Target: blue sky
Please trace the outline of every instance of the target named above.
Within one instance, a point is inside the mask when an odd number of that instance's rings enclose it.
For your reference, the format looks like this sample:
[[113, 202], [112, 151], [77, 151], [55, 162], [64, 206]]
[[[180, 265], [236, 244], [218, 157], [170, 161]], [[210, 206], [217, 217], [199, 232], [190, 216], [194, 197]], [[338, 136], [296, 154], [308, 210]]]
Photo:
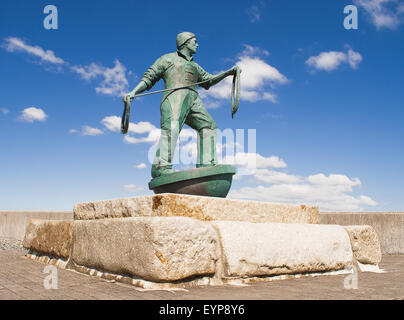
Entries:
[[[220, 129], [244, 129], [246, 142], [248, 129], [256, 129], [256, 151], [250, 153], [247, 146], [227, 159], [243, 169], [242, 159], [256, 158], [257, 169], [236, 177], [229, 197], [275, 202], [315, 204], [325, 211], [404, 211], [403, 136], [403, 45], [404, 0], [303, 1], [185, 1], [144, 3], [140, 1], [51, 1], [3, 0], [0, 4], [0, 188], [0, 210], [72, 210], [74, 203], [150, 194], [148, 187], [151, 166], [148, 154], [158, 138], [160, 117], [159, 110], [160, 94], [144, 97], [133, 102], [130, 132], [125, 137], [119, 133], [118, 126], [123, 107], [120, 95], [135, 87], [144, 72], [161, 55], [175, 51], [175, 37], [181, 31], [191, 31], [197, 35], [199, 47], [195, 60], [206, 70], [214, 74], [238, 64], [243, 70], [241, 78], [242, 93], [239, 111], [232, 120], [230, 113], [230, 83], [225, 81], [207, 91], [201, 90], [201, 97]], [[58, 8], [58, 30], [44, 29], [44, 7], [50, 4]], [[358, 30], [344, 28], [344, 6], [354, 4], [358, 9]], [[179, 149], [195, 154], [192, 130], [185, 127]], [[181, 163], [177, 170], [193, 166]], [[163, 89], [162, 80], [153, 89]]]

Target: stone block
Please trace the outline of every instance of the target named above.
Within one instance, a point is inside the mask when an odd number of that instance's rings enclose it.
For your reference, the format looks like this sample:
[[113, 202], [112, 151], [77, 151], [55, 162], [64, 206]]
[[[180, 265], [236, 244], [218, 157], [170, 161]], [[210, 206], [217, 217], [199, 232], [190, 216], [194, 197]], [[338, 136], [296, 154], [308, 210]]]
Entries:
[[195, 276], [212, 275], [216, 273], [216, 263], [220, 256], [217, 234], [213, 227], [208, 223], [185, 217], [137, 217], [135, 218], [126, 218], [91, 220], [76, 220], [74, 224], [73, 237], [73, 245], [71, 262], [75, 265], [122, 275], [128, 275], [155, 282], [162, 282], [175, 281]]
[[294, 224], [237, 222], [225, 221], [215, 221], [210, 223], [217, 229], [221, 241], [224, 273], [224, 277], [243, 277], [266, 276], [330, 271], [343, 269], [353, 264], [353, 257], [349, 237], [344, 228], [336, 225]]
[[72, 244], [72, 238], [73, 220], [39, 220], [33, 219], [27, 224], [25, 237], [23, 243], [24, 247], [33, 251], [53, 256], [61, 257], [67, 259], [70, 255]]
[[363, 264], [371, 264], [375, 265], [379, 264], [382, 258], [380, 243], [379, 238], [375, 230], [370, 226], [363, 225], [361, 226], [344, 226], [344, 227], [348, 234], [350, 239], [354, 258], [358, 261]]
[[347, 226], [356, 225], [368, 225], [373, 227], [379, 237], [382, 254], [404, 254], [404, 212], [321, 212], [319, 215], [319, 223], [324, 224], [335, 224]]
[[149, 216], [184, 216], [206, 221], [218, 220], [260, 222], [299, 223], [318, 223], [318, 207], [301, 205], [278, 204], [265, 202], [196, 196], [175, 194], [160, 194], [151, 196], [142, 196], [131, 198], [98, 201], [94, 202], [76, 204], [74, 207], [74, 219], [80, 220], [114, 218]]

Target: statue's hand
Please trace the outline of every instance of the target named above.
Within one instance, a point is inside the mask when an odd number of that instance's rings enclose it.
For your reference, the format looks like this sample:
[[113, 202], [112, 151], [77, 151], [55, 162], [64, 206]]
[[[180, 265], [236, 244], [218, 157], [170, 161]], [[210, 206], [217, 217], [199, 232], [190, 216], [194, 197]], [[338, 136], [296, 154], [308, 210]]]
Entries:
[[123, 97], [123, 102], [126, 103], [130, 103], [134, 98], [134, 94], [131, 92], [127, 94]]
[[240, 67], [237, 66], [235, 66], [232, 68], [233, 74], [237, 74], [236, 73], [238, 69], [241, 74], [242, 70]]

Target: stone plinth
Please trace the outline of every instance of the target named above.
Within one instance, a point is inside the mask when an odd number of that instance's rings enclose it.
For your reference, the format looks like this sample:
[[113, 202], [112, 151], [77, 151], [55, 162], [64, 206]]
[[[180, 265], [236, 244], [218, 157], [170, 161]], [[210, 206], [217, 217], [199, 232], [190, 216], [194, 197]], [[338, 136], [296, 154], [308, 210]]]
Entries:
[[114, 218], [148, 216], [184, 216], [206, 221], [218, 220], [255, 222], [257, 223], [266, 222], [289, 223], [318, 223], [318, 207], [301, 205], [292, 205], [243, 200], [215, 198], [209, 197], [185, 195], [173, 194], [160, 194], [151, 196], [142, 196], [131, 198], [98, 201], [94, 202], [76, 204], [74, 207], [74, 219], [79, 220]]
[[[68, 221], [33, 221], [29, 228], [24, 245], [31, 250], [30, 255], [43, 262], [61, 265], [54, 261], [55, 256], [69, 259], [65, 266], [76, 271], [97, 275], [108, 275], [108, 279], [121, 281], [125, 277], [127, 283], [154, 288], [213, 284], [220, 284], [235, 280], [249, 281], [255, 277], [270, 277], [286, 275], [299, 275], [339, 271], [352, 265], [354, 261], [349, 236], [343, 227], [335, 225], [264, 223], [255, 223], [240, 221], [203, 221], [186, 217], [136, 217], [124, 218]], [[36, 255], [35, 252], [52, 255], [51, 260], [46, 257]], [[68, 237], [72, 228], [72, 236]], [[39, 246], [38, 240], [42, 241]]]
[[[218, 285], [226, 283], [240, 283], [290, 277], [311, 276], [323, 274], [348, 273], [355, 261], [376, 267], [380, 260], [380, 246], [376, 232], [369, 226], [342, 226], [317, 224], [318, 208], [303, 206], [174, 194], [159, 195], [76, 204], [74, 208], [74, 221], [32, 221], [28, 226], [24, 246], [30, 249], [29, 257], [42, 262], [49, 263], [81, 272], [131, 284], [145, 288], [160, 288], [185, 287], [197, 285]], [[63, 258], [61, 263], [57, 258]]]

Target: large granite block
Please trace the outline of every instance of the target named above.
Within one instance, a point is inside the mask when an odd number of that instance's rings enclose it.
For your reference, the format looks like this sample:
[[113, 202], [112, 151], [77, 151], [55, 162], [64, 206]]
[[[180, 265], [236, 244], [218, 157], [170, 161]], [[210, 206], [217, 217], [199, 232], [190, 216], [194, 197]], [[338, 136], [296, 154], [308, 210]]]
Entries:
[[72, 244], [72, 238], [73, 220], [41, 220], [33, 219], [28, 223], [24, 240], [22, 245], [26, 248], [36, 252], [53, 256], [60, 257], [67, 259], [70, 255]]
[[379, 238], [375, 230], [370, 226], [365, 225], [363, 226], [344, 226], [350, 238], [353, 254], [357, 261], [363, 264], [369, 264], [378, 265], [382, 259], [381, 248]]
[[213, 227], [207, 223], [186, 217], [139, 217], [135, 218], [125, 218], [75, 221], [73, 233], [73, 246], [71, 260], [75, 265], [122, 275], [128, 275], [155, 282], [175, 281], [194, 276], [213, 275], [216, 271], [216, 263], [220, 256], [217, 234]]
[[218, 230], [221, 241], [224, 276], [229, 277], [242, 277], [265, 276], [306, 273], [339, 270], [351, 265], [353, 261], [352, 251], [348, 235], [344, 228], [336, 225], [294, 224], [237, 222], [225, 221], [210, 222]]
[[150, 196], [142, 196], [131, 198], [98, 201], [94, 202], [76, 204], [74, 207], [74, 219], [81, 220], [113, 218], [149, 216], [184, 216], [206, 221], [221, 220], [259, 222], [300, 223], [318, 223], [318, 207], [301, 205], [292, 205], [243, 200], [227, 199], [209, 197], [173, 194], [161, 194]]

